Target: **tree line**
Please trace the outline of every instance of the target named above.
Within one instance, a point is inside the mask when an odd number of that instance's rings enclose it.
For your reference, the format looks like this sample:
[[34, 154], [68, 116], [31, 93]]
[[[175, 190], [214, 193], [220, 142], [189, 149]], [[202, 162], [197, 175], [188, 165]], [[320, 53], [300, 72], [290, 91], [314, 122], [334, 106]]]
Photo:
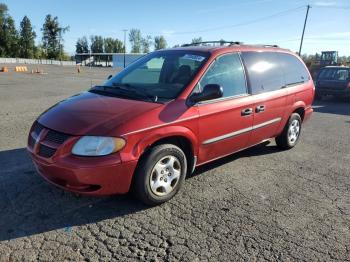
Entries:
[[58, 17], [53, 17], [50, 13], [46, 16], [41, 29], [42, 35], [40, 44], [36, 45], [35, 40], [37, 36], [32, 26], [30, 19], [26, 16], [24, 16], [20, 23], [19, 29], [16, 28], [14, 19], [10, 15], [8, 12], [8, 8], [6, 4], [0, 3], [0, 57], [18, 57], [25, 58], [48, 59], [54, 59], [67, 60], [71, 58], [68, 55], [64, 53], [64, 44], [63, 37], [64, 33], [68, 31], [70, 27], [62, 27], [58, 21]]
[[[124, 44], [120, 39], [110, 37], [104, 38], [101, 36], [93, 35], [89, 37], [89, 39], [85, 36], [77, 39], [76, 46], [76, 53], [89, 53], [91, 50], [91, 53], [124, 53]], [[153, 45], [153, 50], [163, 49], [167, 47], [167, 43], [165, 37], [161, 35], [153, 38], [149, 35], [143, 37], [139, 29], [131, 29], [129, 33], [128, 37], [131, 47], [130, 53], [149, 53]]]
[[[314, 63], [315, 63], [321, 59], [321, 54], [319, 53], [315, 53], [317, 54], [311, 55], [303, 54], [301, 57], [307, 66], [309, 67]], [[339, 56], [338, 59], [338, 64], [340, 64], [345, 65], [350, 64], [350, 56]]]

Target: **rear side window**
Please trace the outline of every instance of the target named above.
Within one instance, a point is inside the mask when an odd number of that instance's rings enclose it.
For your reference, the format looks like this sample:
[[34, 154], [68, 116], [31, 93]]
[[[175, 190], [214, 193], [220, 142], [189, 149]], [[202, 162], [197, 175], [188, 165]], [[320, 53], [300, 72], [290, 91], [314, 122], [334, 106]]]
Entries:
[[309, 75], [307, 70], [301, 61], [294, 56], [286, 53], [276, 53], [279, 59], [279, 62], [283, 70], [285, 81], [286, 86], [295, 84], [302, 83], [309, 80]]
[[319, 74], [318, 77], [319, 80], [332, 80], [341, 81], [345, 81], [349, 79], [349, 70], [345, 68], [346, 69], [332, 68], [325, 68], [327, 69], [322, 69]]
[[197, 89], [202, 90], [205, 85], [210, 84], [217, 84], [222, 87], [224, 92], [223, 97], [228, 97], [245, 94], [247, 93], [246, 82], [243, 67], [238, 53], [234, 53], [232, 54], [222, 55], [216, 59], [204, 75], [200, 81]]
[[284, 78], [283, 73], [280, 67], [278, 59], [276, 53], [270, 52], [243, 52], [242, 57], [247, 69], [251, 88], [252, 94], [257, 94], [280, 89], [284, 86]]

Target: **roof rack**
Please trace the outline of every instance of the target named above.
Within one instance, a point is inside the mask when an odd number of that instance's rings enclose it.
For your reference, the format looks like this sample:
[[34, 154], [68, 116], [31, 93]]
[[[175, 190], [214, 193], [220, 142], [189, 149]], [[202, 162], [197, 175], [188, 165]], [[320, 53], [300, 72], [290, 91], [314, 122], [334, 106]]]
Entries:
[[[193, 43], [187, 44], [183, 44], [182, 47], [197, 46], [208, 46], [213, 45], [213, 46], [217, 45], [221, 46], [226, 45], [230, 46], [235, 45], [243, 45], [243, 42], [235, 41], [228, 41], [222, 40], [220, 41], [205, 41]], [[254, 44], [251, 46], [267, 47], [271, 47], [278, 48], [279, 46], [275, 44]]]
[[253, 46], [269, 47], [273, 47], [278, 48], [279, 46], [275, 44], [257, 44]]
[[219, 44], [220, 46], [227, 45], [239, 45], [243, 44], [243, 42], [235, 41], [226, 41], [222, 40], [220, 41], [205, 41], [193, 43], [187, 44], [183, 44], [182, 47], [197, 46], [207, 46], [211, 44], [216, 45], [214, 44]]

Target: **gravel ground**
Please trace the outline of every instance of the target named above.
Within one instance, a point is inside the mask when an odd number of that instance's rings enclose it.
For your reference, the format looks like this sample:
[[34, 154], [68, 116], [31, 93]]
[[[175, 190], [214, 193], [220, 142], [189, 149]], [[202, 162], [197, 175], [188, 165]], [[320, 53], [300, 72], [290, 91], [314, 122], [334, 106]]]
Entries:
[[199, 168], [186, 182], [177, 196], [169, 202], [158, 207], [148, 208], [127, 195], [98, 198], [78, 197], [49, 185], [38, 176], [25, 150], [27, 134], [31, 124], [41, 112], [56, 102], [88, 88], [91, 83], [101, 83], [114, 70], [110, 69], [85, 69], [78, 75], [73, 67], [45, 66], [43, 75], [34, 75], [26, 73], [0, 73], [0, 261], [35, 260], [50, 261], [75, 260], [104, 261], [113, 259], [159, 261], [263, 261], [350, 261], [350, 103], [330, 99], [317, 103], [313, 117], [304, 127], [302, 137], [297, 147], [289, 151], [279, 151], [273, 143], [260, 145]]

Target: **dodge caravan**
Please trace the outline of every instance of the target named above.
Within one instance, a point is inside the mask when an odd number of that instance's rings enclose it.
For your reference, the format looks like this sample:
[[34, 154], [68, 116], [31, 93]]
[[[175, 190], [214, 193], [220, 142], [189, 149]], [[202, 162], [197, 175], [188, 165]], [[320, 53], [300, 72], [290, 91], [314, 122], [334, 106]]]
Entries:
[[34, 123], [29, 133], [27, 148], [39, 174], [49, 182], [63, 189], [86, 195], [106, 195], [127, 193], [130, 189], [142, 202], [151, 205], [160, 204], [172, 198], [180, 189], [186, 176], [199, 166], [273, 138], [281, 149], [290, 149], [296, 145], [300, 137], [302, 125], [311, 115], [315, 88], [309, 72], [300, 58], [292, 52], [275, 46], [262, 46], [246, 45], [236, 42], [228, 42], [219, 46], [199, 45], [155, 51], [139, 59], [101, 85], [60, 102], [43, 113]]

